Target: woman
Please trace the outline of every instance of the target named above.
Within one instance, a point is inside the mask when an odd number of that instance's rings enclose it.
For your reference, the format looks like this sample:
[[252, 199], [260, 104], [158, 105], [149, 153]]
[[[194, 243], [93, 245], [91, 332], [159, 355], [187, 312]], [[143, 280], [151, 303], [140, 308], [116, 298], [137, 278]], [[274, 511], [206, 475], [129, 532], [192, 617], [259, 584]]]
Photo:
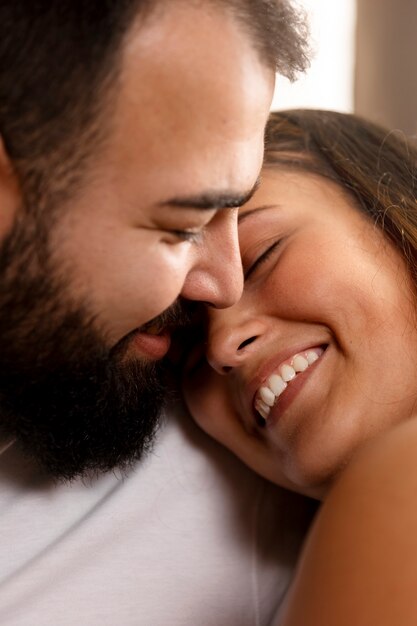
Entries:
[[417, 162], [416, 148], [401, 135], [390, 133], [356, 117], [325, 111], [296, 111], [273, 114], [268, 127], [266, 157], [261, 186], [252, 201], [241, 210], [239, 232], [246, 287], [241, 301], [227, 311], [210, 311], [206, 355], [209, 365], [195, 355], [191, 358], [186, 395], [191, 411], [204, 430], [226, 445], [255, 470], [276, 483], [325, 501], [310, 534], [281, 624], [288, 626], [398, 625], [417, 624], [417, 453], [416, 403], [417, 399], [417, 308], [416, 293], [417, 207], [414, 188]]

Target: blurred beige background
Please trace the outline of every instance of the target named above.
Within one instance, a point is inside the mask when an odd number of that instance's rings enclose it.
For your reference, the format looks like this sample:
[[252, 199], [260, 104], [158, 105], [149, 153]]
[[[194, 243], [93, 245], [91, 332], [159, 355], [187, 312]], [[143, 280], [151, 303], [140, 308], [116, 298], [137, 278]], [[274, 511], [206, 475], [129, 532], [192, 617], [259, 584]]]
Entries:
[[279, 77], [273, 105], [274, 109], [297, 107], [328, 108], [343, 111], [354, 111], [391, 128], [400, 129], [410, 135], [417, 135], [417, 73], [414, 65], [417, 61], [417, 0], [298, 0], [297, 4], [304, 8], [310, 19], [312, 35], [313, 61], [308, 75], [292, 85]]

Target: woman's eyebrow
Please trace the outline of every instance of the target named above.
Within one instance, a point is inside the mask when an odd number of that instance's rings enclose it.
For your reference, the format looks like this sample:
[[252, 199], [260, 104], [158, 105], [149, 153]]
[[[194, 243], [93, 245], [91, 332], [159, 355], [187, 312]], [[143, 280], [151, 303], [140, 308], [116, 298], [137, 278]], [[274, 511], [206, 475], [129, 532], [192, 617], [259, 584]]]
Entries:
[[278, 209], [278, 211], [281, 207], [277, 204], [273, 204], [275, 205], [265, 205], [243, 212], [245, 213], [240, 213], [238, 217], [238, 223], [240, 224], [245, 220], [252, 215], [262, 211], [273, 209]]

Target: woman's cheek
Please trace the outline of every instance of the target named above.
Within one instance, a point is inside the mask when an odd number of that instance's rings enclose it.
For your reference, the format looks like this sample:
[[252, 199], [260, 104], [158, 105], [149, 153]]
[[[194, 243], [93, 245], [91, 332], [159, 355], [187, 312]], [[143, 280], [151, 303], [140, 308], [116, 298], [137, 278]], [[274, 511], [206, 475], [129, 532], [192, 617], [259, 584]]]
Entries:
[[211, 369], [207, 363], [199, 366], [197, 370], [185, 376], [183, 386], [184, 398], [192, 417], [203, 430], [216, 439], [222, 440], [223, 428], [231, 409], [227, 405], [227, 399], [228, 395], [225, 388], [224, 379]]

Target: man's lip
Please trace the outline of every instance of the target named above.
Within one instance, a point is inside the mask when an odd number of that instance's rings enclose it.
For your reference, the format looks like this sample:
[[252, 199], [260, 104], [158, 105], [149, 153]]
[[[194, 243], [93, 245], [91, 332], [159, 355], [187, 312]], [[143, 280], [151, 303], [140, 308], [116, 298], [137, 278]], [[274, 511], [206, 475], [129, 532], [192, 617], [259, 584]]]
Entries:
[[275, 354], [271, 358], [264, 362], [246, 388], [246, 400], [250, 408], [250, 412], [252, 415], [255, 397], [259, 388], [266, 383], [267, 379], [273, 374], [277, 372], [281, 364], [297, 354], [305, 352], [314, 348], [327, 346], [328, 344], [323, 341], [317, 341], [313, 342], [309, 342], [292, 346]]
[[154, 360], [162, 359], [167, 353], [171, 344], [171, 336], [167, 329], [158, 334], [154, 334], [141, 331], [137, 331], [133, 336], [130, 342], [131, 348], [135, 353], [139, 353], [139, 356], [145, 357]]

